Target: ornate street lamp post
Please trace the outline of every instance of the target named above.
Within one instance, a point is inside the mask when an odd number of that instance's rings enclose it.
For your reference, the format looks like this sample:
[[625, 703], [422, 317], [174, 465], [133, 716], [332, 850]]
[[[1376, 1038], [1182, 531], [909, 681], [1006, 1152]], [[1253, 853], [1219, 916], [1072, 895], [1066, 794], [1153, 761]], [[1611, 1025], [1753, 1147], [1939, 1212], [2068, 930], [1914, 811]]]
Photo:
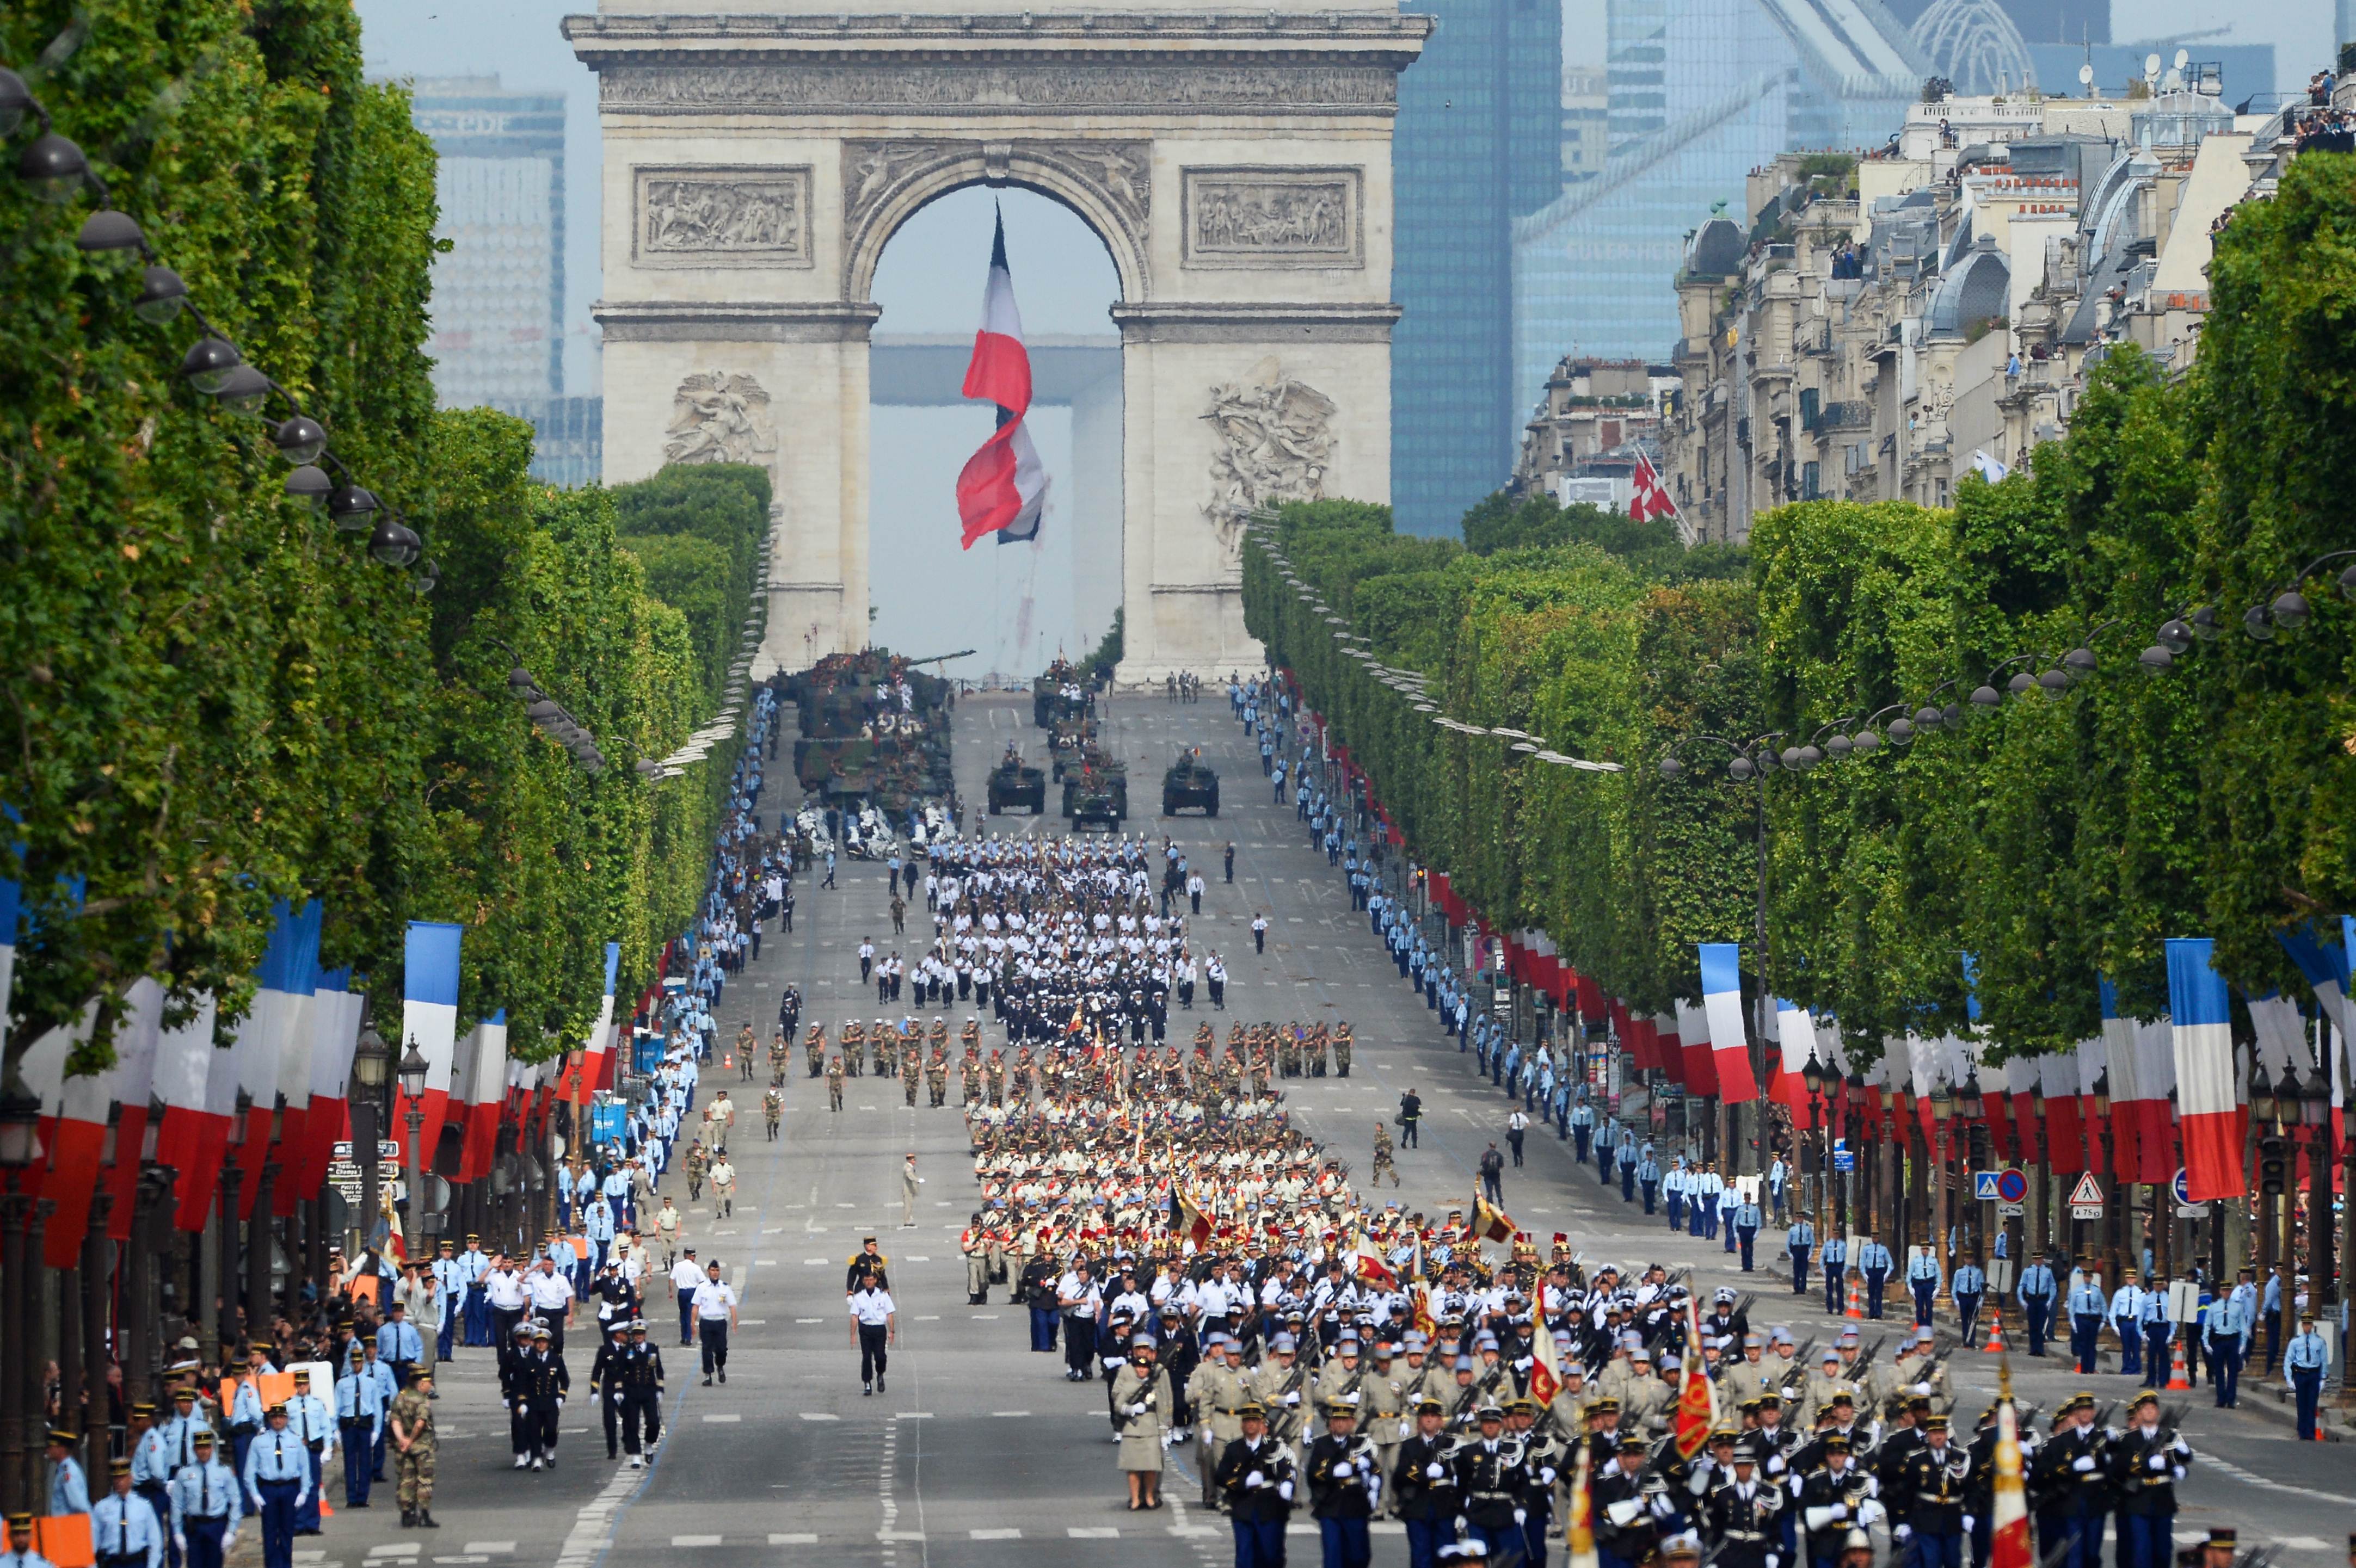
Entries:
[[380, 1207], [379, 1149], [383, 1131], [381, 1124], [382, 1093], [391, 1064], [389, 1047], [372, 1026], [362, 1030], [355, 1048], [352, 1076], [360, 1092], [351, 1098], [350, 1112], [353, 1154], [361, 1173], [362, 1186], [356, 1239], [345, 1238], [354, 1255], [369, 1244]]
[[409, 1176], [409, 1233], [404, 1239], [411, 1257], [421, 1257], [425, 1230], [423, 1216], [427, 1207], [420, 1140], [423, 1121], [422, 1096], [430, 1069], [412, 1035], [397, 1070], [404, 1102]]

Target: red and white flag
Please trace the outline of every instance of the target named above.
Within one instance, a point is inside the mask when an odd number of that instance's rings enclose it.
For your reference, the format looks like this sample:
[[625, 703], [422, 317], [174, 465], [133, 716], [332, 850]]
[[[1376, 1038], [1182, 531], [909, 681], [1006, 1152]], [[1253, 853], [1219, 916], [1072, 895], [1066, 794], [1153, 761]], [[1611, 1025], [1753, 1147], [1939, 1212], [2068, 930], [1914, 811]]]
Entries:
[[1633, 475], [1629, 514], [1633, 519], [1642, 521], [1677, 517], [1677, 510], [1661, 477], [1645, 454], [1639, 451]]
[[964, 398], [993, 401], [998, 407], [998, 427], [964, 465], [956, 485], [963, 548], [969, 549], [984, 535], [996, 532], [1001, 544], [1026, 541], [1037, 536], [1048, 481], [1023, 422], [1032, 400], [1032, 373], [1006, 254], [1002, 218], [997, 221], [980, 326], [961, 389]]

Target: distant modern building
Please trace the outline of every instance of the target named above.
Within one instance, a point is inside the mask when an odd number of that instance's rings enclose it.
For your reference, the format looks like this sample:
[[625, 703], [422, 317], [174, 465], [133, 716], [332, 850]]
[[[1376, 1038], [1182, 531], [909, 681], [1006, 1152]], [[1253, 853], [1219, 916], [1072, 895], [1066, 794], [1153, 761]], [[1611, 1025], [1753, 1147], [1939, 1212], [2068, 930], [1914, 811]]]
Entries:
[[1921, 96], [1927, 66], [1912, 41], [1877, 0], [1612, 0], [1607, 16], [1610, 161], [1600, 176], [1570, 187], [1548, 208], [1516, 221], [1514, 242], [1514, 383], [1516, 417], [1526, 421], [1554, 368], [1567, 355], [1665, 360], [1679, 342], [1673, 286], [1689, 235], [1719, 211], [1741, 210], [1748, 176], [1788, 148], [1858, 149], [1883, 144]]
[[505, 411], [530, 421], [535, 431], [535, 447], [530, 471], [533, 477], [552, 485], [573, 488], [600, 481], [603, 471], [603, 398], [556, 396], [500, 405]]
[[562, 393], [564, 101], [561, 95], [507, 91], [496, 77], [423, 79], [413, 82], [412, 122], [432, 139], [439, 156], [437, 238], [450, 241], [450, 252], [435, 257], [430, 306], [436, 398], [444, 405], [519, 407]]
[[1609, 92], [1607, 72], [1592, 67], [1566, 66], [1562, 73], [1561, 101], [1562, 184], [1565, 189], [1600, 175], [1608, 161]]
[[1514, 383], [1512, 224], [1558, 197], [1562, 187], [1560, 7], [1551, 0], [1404, 0], [1401, 10], [1433, 15], [1439, 25], [1414, 67], [1402, 74], [1394, 144], [1393, 297], [1405, 308], [1393, 337], [1391, 492], [1399, 528], [1419, 534], [1453, 534], [1469, 507], [1505, 485], [1512, 473], [1526, 409]]

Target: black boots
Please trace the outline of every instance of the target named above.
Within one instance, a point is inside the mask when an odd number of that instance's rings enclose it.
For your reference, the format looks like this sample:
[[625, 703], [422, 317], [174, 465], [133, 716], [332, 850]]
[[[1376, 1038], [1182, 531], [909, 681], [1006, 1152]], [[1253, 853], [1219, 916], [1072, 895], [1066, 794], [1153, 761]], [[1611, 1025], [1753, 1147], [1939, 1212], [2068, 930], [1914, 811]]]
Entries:
[[420, 1528], [439, 1529], [438, 1523], [425, 1509], [421, 1508], [418, 1513], [417, 1521]]
[[417, 1512], [413, 1509], [404, 1509], [401, 1514], [400, 1524], [402, 1528], [413, 1528], [417, 1522]]

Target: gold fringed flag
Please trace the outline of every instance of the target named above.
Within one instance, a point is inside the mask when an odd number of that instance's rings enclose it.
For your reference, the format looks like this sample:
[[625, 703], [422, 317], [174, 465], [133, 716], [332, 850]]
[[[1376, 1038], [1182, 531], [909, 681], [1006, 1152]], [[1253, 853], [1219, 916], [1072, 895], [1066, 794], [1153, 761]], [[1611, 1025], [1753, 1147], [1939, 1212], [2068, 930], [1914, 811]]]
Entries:
[[1697, 1309], [1689, 1298], [1687, 1307], [1687, 1346], [1681, 1374], [1680, 1392], [1674, 1430], [1676, 1451], [1689, 1463], [1707, 1446], [1716, 1418], [1715, 1391], [1707, 1372], [1701, 1347]]
[[1590, 1482], [1590, 1445], [1581, 1441], [1578, 1446], [1578, 1461], [1569, 1498], [1569, 1511], [1566, 1528], [1566, 1568], [1600, 1568], [1600, 1560], [1593, 1534]]
[[1988, 1568], [2031, 1568], [2034, 1560], [2023, 1477], [2023, 1465], [2015, 1408], [2012, 1400], [2008, 1365], [2001, 1370], [1992, 1509], [1992, 1545]]
[[1561, 1363], [1556, 1342], [1547, 1322], [1545, 1285], [1540, 1281], [1537, 1308], [1533, 1316], [1532, 1359], [1528, 1390], [1529, 1396], [1542, 1411], [1548, 1405], [1561, 1386]]

